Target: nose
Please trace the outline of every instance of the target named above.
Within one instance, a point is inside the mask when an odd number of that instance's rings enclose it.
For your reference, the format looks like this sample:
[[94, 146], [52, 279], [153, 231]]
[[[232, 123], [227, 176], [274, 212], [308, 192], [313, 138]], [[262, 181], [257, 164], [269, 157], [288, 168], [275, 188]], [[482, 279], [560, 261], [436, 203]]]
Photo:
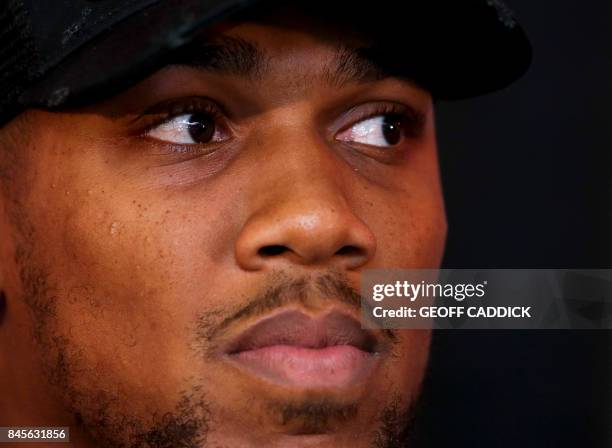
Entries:
[[346, 270], [356, 269], [366, 264], [372, 257], [375, 251], [375, 239], [366, 225], [346, 208], [308, 200], [300, 200], [264, 211], [251, 218], [242, 231], [236, 245], [236, 258], [241, 268], [249, 270], [257, 270], [276, 267], [282, 264], [317, 265], [331, 266]]
[[342, 270], [355, 270], [367, 264], [376, 251], [376, 240], [371, 229], [357, 214], [342, 191], [343, 184], [330, 172], [320, 166], [317, 172], [304, 173], [304, 165], [300, 174], [286, 166], [282, 177], [274, 179], [266, 176], [267, 182], [261, 185], [259, 205], [249, 217], [239, 233], [235, 248], [235, 256], [238, 263], [244, 270], [256, 270], [285, 268], [289, 265], [331, 267]]

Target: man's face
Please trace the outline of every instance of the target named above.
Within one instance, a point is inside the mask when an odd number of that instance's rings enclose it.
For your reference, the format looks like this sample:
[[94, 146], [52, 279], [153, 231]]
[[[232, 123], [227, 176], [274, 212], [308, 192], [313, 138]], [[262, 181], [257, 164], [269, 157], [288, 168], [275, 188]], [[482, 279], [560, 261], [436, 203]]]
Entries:
[[430, 335], [427, 331], [366, 332], [360, 329], [358, 289], [361, 271], [370, 268], [430, 268], [439, 266], [446, 229], [438, 172], [431, 96], [414, 84], [381, 74], [351, 50], [364, 43], [319, 32], [311, 23], [287, 28], [270, 22], [230, 24], [205, 37], [169, 66], [117, 97], [86, 108], [62, 112], [29, 111], [4, 129], [4, 146], [16, 177], [4, 185], [2, 231], [12, 237], [2, 242], [2, 284], [10, 300], [0, 331], [3, 371], [0, 381], [3, 398], [0, 411], [14, 425], [70, 425], [72, 438], [83, 446], [346, 447], [392, 446], [418, 394], [427, 360]]

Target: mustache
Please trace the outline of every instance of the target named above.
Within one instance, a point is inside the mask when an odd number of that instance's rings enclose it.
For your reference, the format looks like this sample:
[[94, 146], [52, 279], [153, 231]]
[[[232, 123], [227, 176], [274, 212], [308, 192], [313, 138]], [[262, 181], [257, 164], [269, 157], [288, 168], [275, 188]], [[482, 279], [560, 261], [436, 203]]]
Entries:
[[[339, 272], [331, 270], [321, 274], [297, 277], [281, 272], [274, 274], [260, 291], [246, 300], [244, 305], [236, 310], [220, 310], [203, 312], [198, 315], [196, 324], [198, 333], [198, 340], [210, 344], [221, 334], [234, 324], [264, 316], [289, 305], [299, 305], [305, 308], [314, 308], [324, 303], [339, 303], [350, 309], [360, 312], [362, 304], [362, 296], [351, 284], [345, 275]], [[394, 330], [381, 330], [382, 335], [391, 342], [396, 342], [397, 336]], [[365, 300], [363, 306], [369, 306]]]

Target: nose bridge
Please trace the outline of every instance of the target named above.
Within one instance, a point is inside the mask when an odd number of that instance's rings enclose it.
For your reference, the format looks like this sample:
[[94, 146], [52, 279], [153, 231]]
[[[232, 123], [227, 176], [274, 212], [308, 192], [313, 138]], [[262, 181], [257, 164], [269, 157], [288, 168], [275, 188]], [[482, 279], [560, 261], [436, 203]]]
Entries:
[[264, 163], [257, 178], [256, 197], [267, 198], [264, 207], [271, 206], [278, 209], [282, 206], [297, 209], [301, 207], [306, 215], [308, 210], [320, 213], [350, 209], [343, 191], [343, 184], [341, 180], [342, 161], [331, 151], [323, 137], [314, 130], [302, 125], [304, 119], [293, 118], [287, 113], [274, 117], [275, 126], [263, 140], [267, 142], [263, 150], [266, 159], [270, 163]]
[[264, 149], [269, 163], [265, 163], [253, 183], [250, 215], [243, 228], [237, 243], [236, 252], [238, 262], [245, 267], [252, 269], [275, 266], [280, 263], [317, 264], [331, 264], [345, 268], [354, 269], [366, 263], [374, 253], [375, 241], [372, 232], [356, 213], [344, 192], [345, 185], [342, 180], [342, 163], [318, 134], [295, 130], [275, 136], [275, 142]]
[[315, 143], [309, 146], [308, 153], [302, 149], [298, 152], [289, 151], [286, 155], [282, 176], [277, 181], [283, 186], [276, 191], [276, 197], [273, 202], [278, 206], [293, 208], [297, 213], [300, 208], [302, 213], [309, 214], [315, 213], [320, 214], [349, 211], [350, 207], [344, 194], [341, 178], [341, 169], [340, 162], [336, 160], [332, 154], [325, 154], [330, 150]]

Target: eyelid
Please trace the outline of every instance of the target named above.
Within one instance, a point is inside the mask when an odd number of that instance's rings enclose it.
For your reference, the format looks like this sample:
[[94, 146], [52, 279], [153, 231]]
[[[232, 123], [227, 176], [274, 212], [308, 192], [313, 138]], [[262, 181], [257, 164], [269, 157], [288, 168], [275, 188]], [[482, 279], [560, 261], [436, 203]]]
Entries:
[[353, 107], [344, 113], [331, 131], [334, 136], [347, 130], [358, 123], [381, 115], [390, 115], [392, 114], [401, 116], [405, 123], [407, 136], [412, 137], [417, 137], [422, 133], [426, 121], [425, 114], [405, 104], [387, 101], [388, 102], [369, 103], [361, 104]]
[[204, 97], [188, 97], [186, 98], [174, 99], [158, 103], [148, 108], [131, 121], [138, 128], [136, 133], [142, 136], [146, 136], [146, 134], [156, 127], [168, 122], [181, 115], [192, 113], [205, 113], [209, 114], [220, 121], [222, 126], [227, 127], [227, 115], [221, 106], [211, 99]]
[[[425, 123], [425, 114], [405, 104], [388, 101], [383, 102], [359, 104], [342, 114], [340, 120], [332, 130], [334, 135], [340, 132], [343, 132], [360, 122], [383, 115], [398, 115], [405, 119], [407, 125], [411, 128], [423, 128]], [[413, 131], [413, 129], [407, 129], [407, 131]]]

